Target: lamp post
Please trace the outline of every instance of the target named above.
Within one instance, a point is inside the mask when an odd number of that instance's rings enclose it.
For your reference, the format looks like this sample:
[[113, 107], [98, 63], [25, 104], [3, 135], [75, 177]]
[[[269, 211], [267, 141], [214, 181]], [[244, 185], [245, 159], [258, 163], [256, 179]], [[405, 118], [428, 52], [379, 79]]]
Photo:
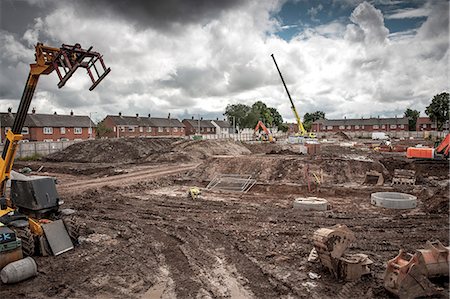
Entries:
[[92, 139], [92, 122], [91, 115], [96, 113], [98, 112], [89, 112], [89, 139]]

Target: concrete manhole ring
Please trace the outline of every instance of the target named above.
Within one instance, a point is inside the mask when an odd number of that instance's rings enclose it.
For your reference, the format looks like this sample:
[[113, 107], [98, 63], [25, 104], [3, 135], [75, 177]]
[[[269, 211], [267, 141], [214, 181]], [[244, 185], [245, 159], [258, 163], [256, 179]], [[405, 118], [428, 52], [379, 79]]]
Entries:
[[371, 203], [376, 206], [393, 209], [411, 209], [416, 208], [417, 204], [417, 197], [409, 194], [397, 192], [377, 192], [371, 194]]
[[323, 211], [328, 209], [328, 202], [326, 199], [315, 197], [299, 197], [301, 198], [296, 198], [293, 203], [293, 208], [304, 210], [314, 210]]

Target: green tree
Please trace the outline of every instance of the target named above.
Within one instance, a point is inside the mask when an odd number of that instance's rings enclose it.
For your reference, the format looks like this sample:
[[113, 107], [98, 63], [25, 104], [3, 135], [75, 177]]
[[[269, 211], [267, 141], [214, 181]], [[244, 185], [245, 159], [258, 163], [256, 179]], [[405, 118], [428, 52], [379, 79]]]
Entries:
[[245, 128], [246, 122], [246, 118], [249, 113], [251, 109], [249, 106], [242, 104], [234, 104], [230, 105], [229, 103], [226, 108], [224, 115], [226, 116], [228, 121], [233, 124], [233, 118], [235, 119], [235, 123], [237, 127], [241, 128]]
[[286, 131], [287, 130], [287, 126], [284, 124], [283, 123], [283, 119], [280, 113], [274, 108], [270, 107], [268, 108], [273, 118], [273, 126], [277, 126], [280, 131], [283, 126], [286, 127]]
[[96, 136], [99, 138], [104, 137], [108, 134], [112, 132], [112, 129], [107, 127], [106, 126], [103, 122], [99, 122], [97, 125], [96, 130]]
[[256, 101], [251, 107], [243, 104], [239, 104], [227, 105], [226, 110], [224, 114], [227, 118], [229, 122], [232, 122], [234, 117], [237, 125], [241, 128], [254, 128], [260, 119], [266, 126], [271, 127], [277, 126], [281, 131], [283, 127], [283, 119], [279, 112], [275, 108], [269, 107], [262, 101]]
[[404, 116], [408, 118], [409, 127], [409, 131], [414, 131], [416, 130], [416, 126], [417, 120], [420, 115], [420, 112], [416, 110], [413, 110], [409, 108], [408, 107], [404, 113]]
[[438, 130], [442, 130], [443, 126], [449, 119], [449, 92], [444, 92], [434, 96], [430, 105], [426, 107], [425, 113], [427, 114], [432, 121], [437, 123]]
[[325, 113], [322, 111], [316, 111], [312, 113], [305, 113], [303, 120], [303, 125], [306, 130], [309, 131], [311, 130], [312, 124], [314, 121], [325, 118]]

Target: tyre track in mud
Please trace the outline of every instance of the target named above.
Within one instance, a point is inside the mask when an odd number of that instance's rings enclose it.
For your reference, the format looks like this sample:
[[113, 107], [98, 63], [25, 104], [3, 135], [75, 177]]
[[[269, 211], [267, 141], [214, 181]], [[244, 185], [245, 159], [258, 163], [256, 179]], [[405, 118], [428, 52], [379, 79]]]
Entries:
[[137, 182], [175, 174], [188, 171], [196, 168], [199, 164], [183, 164], [171, 166], [169, 165], [164, 165], [164, 167], [157, 167], [153, 166], [145, 167], [144, 169], [125, 174], [85, 180], [81, 180], [69, 183], [62, 184], [57, 188], [62, 192], [80, 192], [87, 189], [104, 187], [105, 186], [123, 186], [132, 185]]

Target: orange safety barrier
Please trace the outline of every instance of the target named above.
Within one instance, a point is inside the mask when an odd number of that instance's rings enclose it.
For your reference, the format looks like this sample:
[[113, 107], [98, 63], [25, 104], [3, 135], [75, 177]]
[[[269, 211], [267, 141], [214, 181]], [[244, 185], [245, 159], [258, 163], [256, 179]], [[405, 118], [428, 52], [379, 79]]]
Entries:
[[435, 150], [436, 149], [430, 148], [421, 148], [409, 147], [407, 150], [407, 158], [425, 158], [432, 159], [434, 158]]

